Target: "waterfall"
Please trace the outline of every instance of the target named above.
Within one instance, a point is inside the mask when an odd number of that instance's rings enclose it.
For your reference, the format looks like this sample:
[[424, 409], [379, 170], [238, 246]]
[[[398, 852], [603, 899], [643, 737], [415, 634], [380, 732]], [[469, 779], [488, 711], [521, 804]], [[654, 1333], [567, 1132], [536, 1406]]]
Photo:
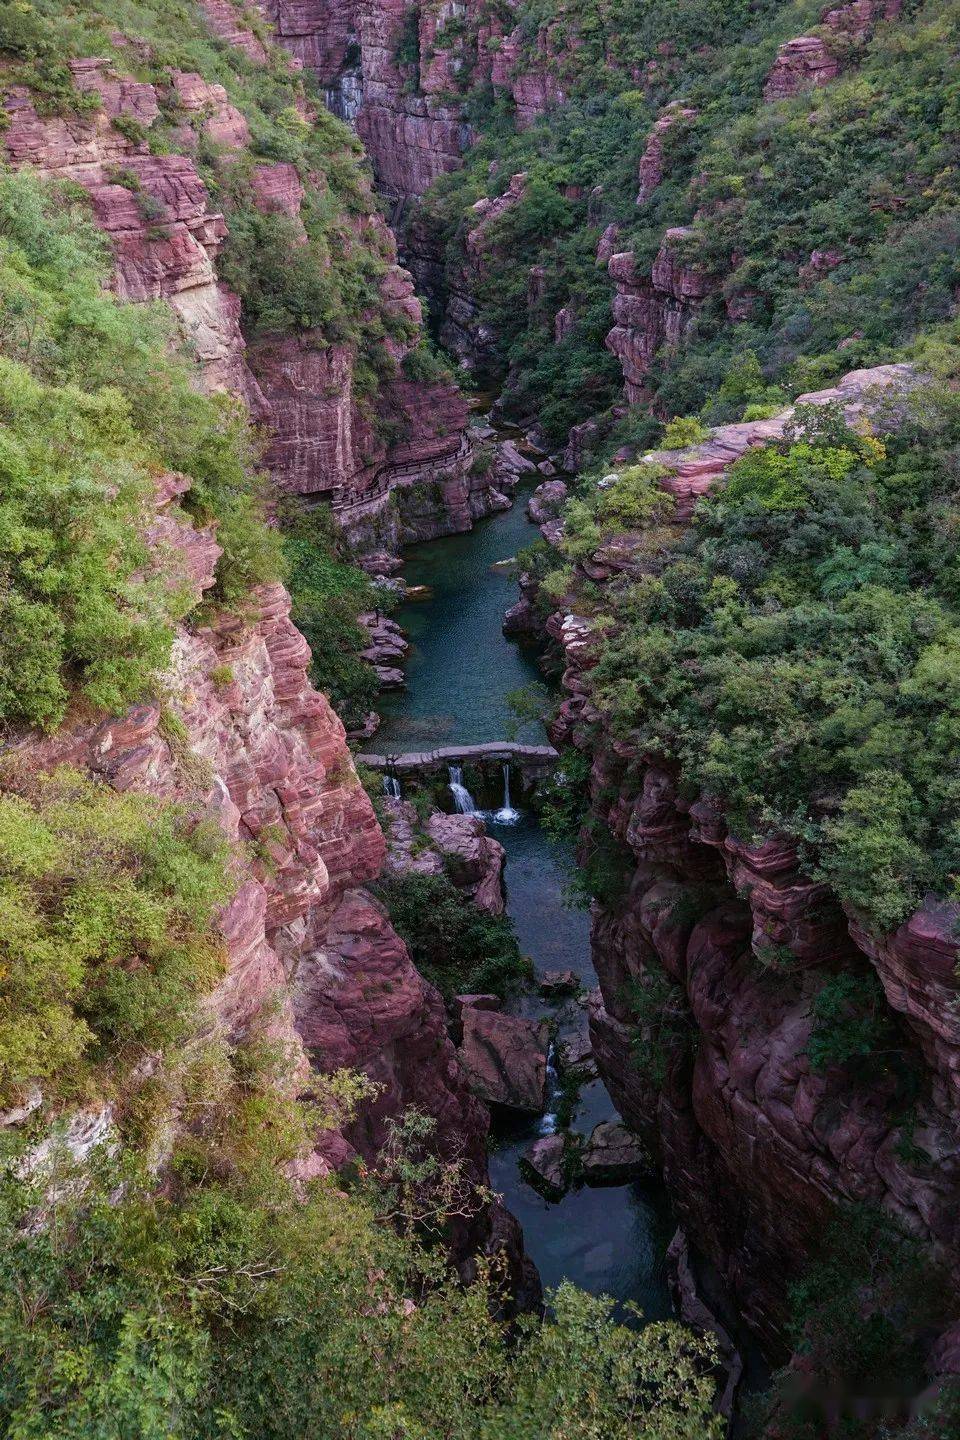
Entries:
[[476, 806], [470, 793], [463, 783], [463, 776], [462, 767], [450, 765], [449, 770], [449, 787], [453, 795], [457, 814], [477, 814]]
[[387, 775], [383, 775], [383, 786], [385, 794], [391, 799], [396, 800], [401, 800], [401, 788], [399, 779], [395, 776]]
[[554, 1108], [559, 1090], [559, 1078], [555, 1063], [555, 1047], [552, 1040], [548, 1047], [546, 1066], [546, 1079], [547, 1107], [539, 1122], [538, 1131], [541, 1136], [547, 1136], [556, 1133], [557, 1125], [557, 1116]]
[[496, 823], [510, 825], [516, 824], [521, 819], [520, 812], [514, 809], [511, 804], [510, 785], [510, 765], [506, 762], [503, 766], [504, 788], [504, 797], [502, 807], [494, 813], [493, 819]]

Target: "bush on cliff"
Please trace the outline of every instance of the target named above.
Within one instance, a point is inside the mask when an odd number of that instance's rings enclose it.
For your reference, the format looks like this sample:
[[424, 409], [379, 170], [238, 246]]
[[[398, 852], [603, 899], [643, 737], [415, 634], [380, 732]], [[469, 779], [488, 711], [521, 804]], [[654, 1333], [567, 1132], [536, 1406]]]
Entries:
[[160, 1195], [139, 1176], [102, 1162], [99, 1178], [87, 1171], [81, 1185], [62, 1183], [51, 1225], [31, 1224], [44, 1194], [4, 1175], [0, 1189], [0, 1413], [5, 1433], [24, 1438], [57, 1435], [162, 1440], [255, 1436], [260, 1440], [436, 1440], [589, 1440], [718, 1440], [723, 1425], [710, 1411], [709, 1347], [669, 1322], [634, 1331], [612, 1321], [612, 1304], [563, 1284], [553, 1297], [553, 1320], [523, 1319], [511, 1344], [505, 1325], [493, 1319], [494, 1291], [486, 1275], [464, 1288], [439, 1257], [393, 1232], [378, 1210], [376, 1193], [347, 1196], [339, 1185], [315, 1183], [302, 1200], [283, 1181], [266, 1188], [216, 1177]]
[[[220, 264], [222, 275], [243, 299], [245, 319], [256, 332], [314, 329], [323, 342], [353, 345], [372, 370], [381, 356], [384, 326], [394, 338], [411, 338], [408, 317], [370, 302], [384, 269], [383, 238], [367, 221], [375, 206], [359, 142], [326, 108], [310, 70], [297, 72], [253, 7], [237, 17], [259, 35], [268, 55], [263, 64], [213, 37], [200, 7], [173, 0], [85, 0], [84, 5], [65, 7], [56, 0], [37, 0], [0, 8], [0, 45], [15, 61], [13, 77], [30, 87], [40, 107], [68, 114], [90, 109], [97, 97], [74, 89], [66, 59], [101, 55], [116, 62], [119, 73], [130, 73], [132, 56], [124, 37], [137, 38], [136, 74], [160, 87], [161, 115], [134, 135], [157, 153], [194, 152], [198, 169], [226, 216], [229, 232]], [[219, 148], [204, 132], [205, 114], [185, 111], [168, 89], [170, 69], [199, 74], [210, 84], [220, 84], [248, 122], [251, 140], [241, 155]], [[258, 208], [253, 172], [257, 161], [293, 164], [305, 189], [301, 218], [305, 233], [288, 217]], [[183, 132], [192, 128], [197, 132], [185, 146]]]
[[376, 888], [387, 907], [391, 921], [408, 948], [413, 961], [420, 973], [448, 999], [459, 993], [480, 993], [511, 994], [529, 975], [529, 963], [522, 958], [509, 920], [504, 916], [490, 916], [465, 901], [463, 895], [447, 876], [410, 874], [386, 876]]
[[168, 354], [172, 324], [163, 312], [118, 303], [102, 289], [106, 271], [102, 242], [70, 190], [40, 183], [28, 175], [0, 175], [0, 412], [4, 425], [0, 457], [0, 569], [4, 578], [0, 631], [0, 723], [55, 726], [75, 690], [99, 707], [116, 710], [143, 695], [167, 660], [173, 622], [193, 603], [149, 564], [145, 541], [157, 476], [165, 470], [187, 471], [194, 483], [184, 503], [204, 522], [216, 522], [223, 554], [217, 569], [216, 598], [240, 605], [253, 585], [276, 574], [276, 544], [259, 519], [249, 439], [244, 421], [228, 402], [196, 393], [188, 366]]
[[[527, 191], [494, 230], [496, 264], [466, 267], [499, 368], [510, 373], [505, 402], [516, 416], [544, 419], [551, 441], [563, 443], [566, 428], [616, 402], [620, 381], [604, 347], [614, 286], [594, 257], [601, 231], [615, 222], [617, 250], [634, 252], [638, 277], [646, 277], [668, 228], [693, 227], [684, 252], [709, 280], [710, 293], [684, 328], [684, 306], [665, 301], [681, 333], [654, 356], [647, 383], [658, 416], [691, 415], [705, 405], [712, 424], [734, 416], [717, 412], [717, 393], [732, 359], [749, 350], [756, 356], [763, 380], [802, 394], [859, 365], [876, 363], [932, 325], [944, 326], [943, 350], [955, 375], [960, 365], [954, 314], [958, 272], [957, 219], [960, 208], [955, 151], [958, 98], [955, 59], [960, 28], [958, 0], [917, 0], [860, 42], [826, 32], [843, 71], [829, 86], [800, 84], [797, 95], [775, 103], [762, 94], [781, 43], [817, 27], [825, 8], [815, 3], [674, 4], [671, 0], [560, 0], [550, 6], [524, 0], [511, 19], [522, 35], [518, 72], [553, 72], [567, 99], [519, 133], [508, 105], [483, 99], [483, 65], [461, 69], [464, 102], [480, 135], [459, 174], [440, 177], [424, 201], [424, 216], [446, 248], [451, 282], [461, 284], [465, 236], [476, 226], [476, 200], [501, 193], [511, 173], [526, 172]], [[663, 157], [660, 183], [637, 205], [638, 167], [653, 125], [672, 102], [697, 112], [660, 135]], [[572, 304], [574, 329], [555, 345], [554, 316]], [[638, 335], [645, 329], [643, 294], [633, 307]]]
[[225, 875], [226, 848], [219, 831], [197, 823], [178, 808], [143, 795], [122, 795], [67, 768], [34, 777], [19, 775], [9, 762], [2, 776], [0, 806], [0, 1106], [15, 1102], [34, 1081], [40, 1084], [49, 1103], [56, 1096], [84, 1099], [91, 1085], [100, 1090], [122, 1080], [148, 1051], [173, 1048], [196, 1024], [193, 1003], [219, 975], [222, 955], [210, 928], [215, 909], [230, 894]]
[[292, 618], [310, 644], [312, 657], [310, 675], [314, 684], [329, 698], [348, 729], [358, 728], [375, 705], [380, 688], [372, 665], [360, 657], [369, 644], [369, 634], [357, 617], [384, 608], [388, 598], [351, 560], [346, 540], [327, 507], [302, 508], [290, 501], [281, 508], [281, 522], [288, 583], [293, 603]]
[[[647, 573], [636, 580], [607, 586], [597, 618], [601, 659], [589, 676], [594, 698], [620, 736], [679, 761], [688, 786], [721, 796], [734, 832], [745, 835], [778, 831], [800, 837], [809, 863], [871, 924], [889, 930], [928, 892], [954, 894], [960, 798], [951, 763], [959, 742], [956, 654], [960, 646], [955, 557], [949, 540], [960, 523], [954, 456], [960, 433], [960, 413], [954, 396], [923, 394], [899, 414], [896, 432], [883, 442], [850, 431], [828, 410], [801, 417], [784, 443], [749, 453], [732, 468], [725, 486], [699, 506], [687, 537], [648, 556]], [[593, 513], [570, 506], [565, 548], [575, 555], [597, 527]], [[591, 608], [587, 586], [580, 607]]]

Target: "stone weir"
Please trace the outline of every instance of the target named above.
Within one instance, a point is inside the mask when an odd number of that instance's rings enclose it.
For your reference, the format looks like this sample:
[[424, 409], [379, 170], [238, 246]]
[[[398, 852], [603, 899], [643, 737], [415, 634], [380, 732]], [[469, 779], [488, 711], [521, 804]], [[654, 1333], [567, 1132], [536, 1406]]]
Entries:
[[532, 745], [509, 741], [495, 741], [468, 745], [439, 747], [428, 751], [391, 753], [387, 755], [373, 754], [361, 754], [356, 757], [357, 763], [371, 769], [397, 775], [419, 771], [429, 772], [459, 765], [511, 764], [519, 768], [525, 777], [546, 774], [553, 770], [559, 762], [559, 753], [551, 745]]

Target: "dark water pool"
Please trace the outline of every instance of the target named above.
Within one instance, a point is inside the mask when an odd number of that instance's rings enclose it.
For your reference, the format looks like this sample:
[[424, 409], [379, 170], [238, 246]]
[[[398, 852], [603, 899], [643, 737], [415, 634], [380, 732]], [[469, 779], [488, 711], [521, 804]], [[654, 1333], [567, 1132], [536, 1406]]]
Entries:
[[[504, 611], [517, 599], [515, 571], [497, 562], [508, 561], [537, 536], [525, 516], [526, 494], [521, 490], [512, 510], [479, 522], [472, 532], [421, 544], [408, 550], [403, 575], [409, 586], [430, 586], [431, 598], [404, 604], [396, 615], [412, 646], [406, 665], [407, 691], [384, 694], [378, 706], [383, 720], [375, 740], [380, 750], [423, 749], [442, 743], [475, 743], [506, 738], [513, 718], [506, 698], [509, 693], [539, 678], [533, 654], [503, 637], [501, 626]], [[516, 738], [543, 738], [538, 727], [529, 727]]]
[[[521, 491], [512, 510], [482, 522], [469, 534], [423, 544], [408, 551], [404, 572], [408, 585], [430, 585], [431, 598], [407, 604], [397, 614], [413, 646], [406, 669], [408, 689], [382, 697], [377, 749], [426, 748], [439, 743], [471, 743], [506, 738], [512, 718], [507, 693], [539, 678], [534, 656], [502, 636], [502, 615], [517, 596], [513, 570], [496, 566], [532, 541], [536, 533], [525, 518], [526, 495]], [[662, 1262], [672, 1229], [662, 1188], [637, 1185], [576, 1190], [557, 1203], [547, 1202], [521, 1179], [517, 1162], [540, 1131], [540, 1118], [499, 1116], [495, 1122], [490, 1159], [491, 1183], [522, 1223], [527, 1247], [548, 1289], [568, 1278], [589, 1291], [636, 1303], [650, 1319], [671, 1313]], [[563, 903], [570, 856], [525, 813], [517, 825], [488, 824], [506, 850], [507, 904], [522, 950], [532, 958], [536, 972], [573, 968], [586, 990], [597, 984], [590, 957], [588, 915]], [[600, 1080], [583, 1087], [573, 1126], [586, 1136], [600, 1120], [616, 1118], [614, 1108]], [[585, 1011], [569, 1000], [562, 1009], [531, 995], [514, 1007], [526, 1015], [549, 1015], [560, 1023], [560, 1033], [585, 1027]], [[537, 724], [521, 732], [521, 738], [544, 739]]]

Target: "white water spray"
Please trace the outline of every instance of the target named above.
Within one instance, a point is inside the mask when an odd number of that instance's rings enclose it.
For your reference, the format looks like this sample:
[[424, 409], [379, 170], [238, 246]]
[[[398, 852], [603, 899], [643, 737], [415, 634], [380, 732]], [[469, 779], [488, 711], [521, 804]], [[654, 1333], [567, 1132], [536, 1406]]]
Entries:
[[458, 766], [449, 766], [449, 787], [453, 795], [457, 814], [477, 814], [477, 809], [475, 803], [468, 789], [464, 786], [462, 767]]
[[551, 1041], [548, 1048], [546, 1064], [546, 1081], [547, 1109], [540, 1119], [538, 1127], [538, 1131], [541, 1136], [547, 1136], [556, 1133], [558, 1120], [554, 1107], [559, 1091], [559, 1078], [555, 1063], [555, 1044]]
[[399, 778], [389, 775], [383, 775], [383, 786], [385, 794], [390, 798], [394, 800], [401, 800], [401, 788]]
[[506, 762], [503, 766], [504, 788], [504, 798], [502, 807], [494, 813], [493, 818], [495, 823], [510, 825], [518, 823], [521, 817], [520, 812], [512, 808], [510, 790], [510, 765]]

